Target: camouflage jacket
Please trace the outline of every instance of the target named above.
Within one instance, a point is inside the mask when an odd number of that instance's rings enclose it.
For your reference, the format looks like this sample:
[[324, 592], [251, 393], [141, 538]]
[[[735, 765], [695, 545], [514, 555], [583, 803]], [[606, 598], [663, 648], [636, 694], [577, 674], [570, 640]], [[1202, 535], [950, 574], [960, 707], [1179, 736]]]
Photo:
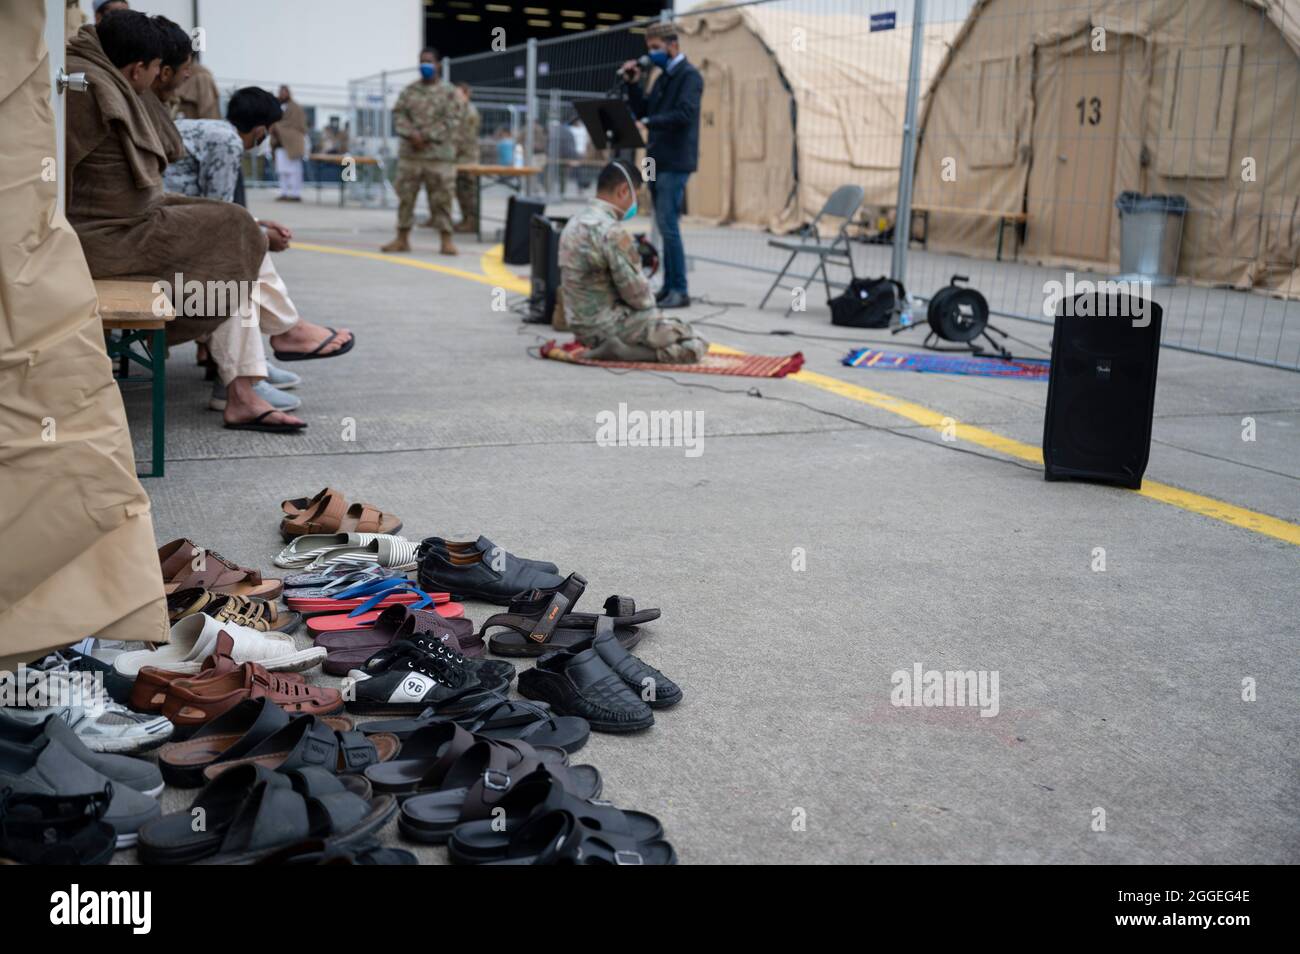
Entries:
[[456, 161], [461, 164], [473, 164], [480, 162], [479, 137], [481, 118], [479, 112], [472, 104], [466, 104], [466, 114], [461, 124], [459, 131]]
[[[456, 160], [461, 126], [468, 106], [460, 99], [451, 85], [442, 82], [426, 83], [416, 81], [405, 88], [399, 96], [393, 110], [394, 131], [402, 139], [398, 157], [451, 162]], [[416, 150], [406, 137], [417, 132], [424, 138], [422, 149]]]
[[569, 324], [579, 336], [593, 332], [609, 333], [630, 311], [655, 308], [654, 296], [648, 280], [642, 273], [640, 257], [634, 238], [622, 225], [619, 210], [600, 199], [593, 199], [583, 211], [569, 219], [561, 235], [558, 254], [564, 305]]

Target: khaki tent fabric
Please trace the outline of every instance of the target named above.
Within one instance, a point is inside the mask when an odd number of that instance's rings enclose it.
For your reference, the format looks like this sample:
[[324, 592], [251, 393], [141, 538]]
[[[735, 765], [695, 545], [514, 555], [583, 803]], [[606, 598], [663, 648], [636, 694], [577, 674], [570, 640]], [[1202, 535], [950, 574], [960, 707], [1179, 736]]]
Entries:
[[[915, 192], [917, 204], [1029, 213], [1021, 259], [1044, 264], [1107, 271], [1119, 269], [1120, 224], [1113, 200], [1122, 190], [1185, 196], [1188, 202], [1179, 267], [1180, 277], [1193, 283], [1259, 289], [1291, 297], [1300, 294], [1300, 114], [1300, 0], [1270, 4], [1227, 0], [1098, 0], [1083, 6], [1071, 0], [983, 0], [976, 4], [933, 81], [921, 121]], [[930, 216], [929, 248], [992, 258], [996, 248], [996, 220], [936, 213]], [[1092, 120], [1106, 124], [1105, 148], [1079, 149]], [[991, 80], [1005, 109], [994, 114], [983, 108]], [[1105, 51], [1095, 49], [1098, 31], [1105, 37]]]
[[[810, 220], [837, 186], [856, 183], [865, 189], [865, 206], [890, 207], [896, 201], [911, 35], [909, 27], [872, 33], [864, 15], [811, 13], [760, 5], [737, 9], [694, 8], [678, 18], [683, 49], [705, 76], [701, 137], [701, 167], [688, 186], [688, 210], [713, 221], [752, 224], [783, 233]], [[926, 28], [921, 76], [924, 83], [942, 61], [959, 25], [945, 22]], [[727, 156], [707, 150], [710, 136], [731, 145]]]
[[132, 449], [122, 404], [104, 349], [93, 284], [75, 233], [63, 218], [54, 216], [58, 184], [42, 174], [55, 150], [54, 116], [50, 102], [49, 64], [43, 37], [45, 6], [42, 0], [12, 0], [0, 5], [0, 128], [4, 128], [4, 162], [0, 164], [0, 194], [5, 195], [0, 224], [0, 487], [0, 551], [7, 555], [0, 578], [0, 657], [36, 657], [46, 650], [97, 634], [110, 639], [166, 641], [167, 635], [165, 604], [147, 498], [135, 475]]

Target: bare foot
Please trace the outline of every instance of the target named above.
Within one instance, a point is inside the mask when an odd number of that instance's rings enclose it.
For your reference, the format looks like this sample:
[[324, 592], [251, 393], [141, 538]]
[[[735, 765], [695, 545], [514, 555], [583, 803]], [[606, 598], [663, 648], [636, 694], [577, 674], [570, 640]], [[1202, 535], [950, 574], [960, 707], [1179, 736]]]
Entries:
[[[333, 333], [330, 329], [301, 320], [288, 331], [270, 338], [270, 342], [274, 351], [307, 354], [314, 352]], [[345, 346], [352, 338], [351, 332], [345, 328], [340, 328], [326, 346], [319, 351], [321, 355], [330, 354]]]
[[289, 413], [273, 410], [270, 404], [253, 392], [253, 386], [258, 379], [247, 377], [240, 377], [231, 382], [227, 389], [227, 405], [223, 412], [224, 423], [231, 424], [249, 423], [267, 412], [272, 411], [259, 423], [299, 425], [306, 423], [299, 418]]

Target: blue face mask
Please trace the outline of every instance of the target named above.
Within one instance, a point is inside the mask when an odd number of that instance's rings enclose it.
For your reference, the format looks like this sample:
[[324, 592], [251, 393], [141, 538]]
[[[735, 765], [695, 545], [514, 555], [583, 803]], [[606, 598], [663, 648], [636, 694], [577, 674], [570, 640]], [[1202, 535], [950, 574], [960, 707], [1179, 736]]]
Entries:
[[420, 74], [425, 80], [430, 80], [436, 77], [436, 67], [430, 63], [421, 63], [419, 67]]
[[632, 205], [623, 213], [622, 220], [627, 221], [633, 219], [638, 213], [638, 204], [635, 199]]
[[648, 52], [649, 58], [654, 65], [662, 69], [665, 68], [669, 60], [669, 56], [666, 50], [662, 49], [655, 49]]

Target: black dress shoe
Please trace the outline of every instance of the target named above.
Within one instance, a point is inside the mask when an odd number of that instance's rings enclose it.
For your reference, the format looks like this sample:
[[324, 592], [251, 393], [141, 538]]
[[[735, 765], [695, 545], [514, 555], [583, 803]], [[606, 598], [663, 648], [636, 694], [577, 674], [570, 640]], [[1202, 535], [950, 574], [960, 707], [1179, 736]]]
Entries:
[[654, 724], [654, 715], [650, 708], [597, 653], [592, 647], [576, 654], [561, 651], [542, 656], [535, 667], [520, 674], [518, 684], [519, 693], [528, 698], [549, 703], [553, 711], [561, 715], [578, 715], [588, 720], [592, 730], [613, 733], [630, 732], [648, 728]]
[[660, 309], [671, 309], [688, 307], [691, 302], [687, 294], [680, 292], [671, 292], [658, 302]]
[[655, 301], [660, 302], [669, 295], [669, 290], [665, 287], [661, 287], [655, 294]]

